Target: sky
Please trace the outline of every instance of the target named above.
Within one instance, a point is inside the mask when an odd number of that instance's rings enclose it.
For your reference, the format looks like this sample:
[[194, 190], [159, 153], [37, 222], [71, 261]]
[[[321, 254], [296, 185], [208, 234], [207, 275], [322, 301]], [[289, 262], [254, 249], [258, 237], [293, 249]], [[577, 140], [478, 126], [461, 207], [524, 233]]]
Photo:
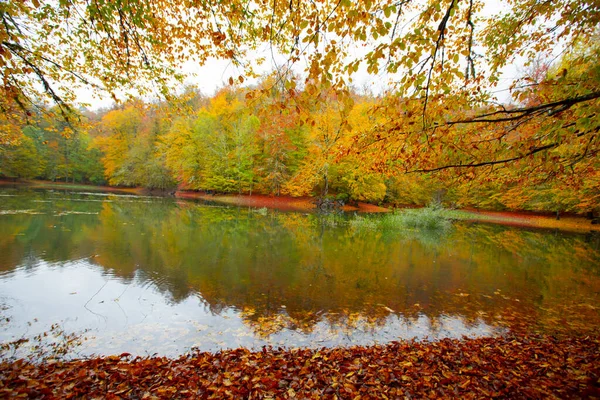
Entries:
[[[198, 87], [203, 94], [211, 96], [219, 89], [226, 86], [230, 77], [236, 78], [245, 74], [230, 62], [226, 60], [209, 59], [202, 65], [198, 65], [192, 62], [187, 62], [181, 67], [181, 71], [188, 77], [182, 86], [191, 85]], [[374, 94], [382, 93], [385, 89], [387, 84], [392, 77], [382, 72], [376, 76], [368, 74], [364, 66], [353, 77], [353, 84], [358, 90], [367, 89]], [[500, 84], [494, 91], [497, 100], [504, 103], [510, 102], [511, 98], [509, 88], [513, 81], [522, 74], [523, 62], [517, 63], [503, 68], [500, 80]], [[94, 96], [91, 90], [81, 88], [77, 93], [79, 102], [90, 104], [92, 109], [107, 108], [112, 106], [113, 101], [109, 96], [101, 97]], [[265, 74], [275, 69], [276, 64], [281, 64], [285, 61], [284, 57], [275, 55], [275, 61], [271, 55], [271, 51], [266, 45], [254, 53], [255, 58], [266, 57], [265, 63], [257, 71]], [[506, 9], [505, 3], [499, 1], [487, 0], [481, 16], [491, 16]], [[294, 69], [301, 77], [306, 64], [298, 63]], [[257, 79], [249, 79], [244, 84], [251, 85], [256, 83]], [[357, 46], [355, 54], [360, 55], [361, 51]]]

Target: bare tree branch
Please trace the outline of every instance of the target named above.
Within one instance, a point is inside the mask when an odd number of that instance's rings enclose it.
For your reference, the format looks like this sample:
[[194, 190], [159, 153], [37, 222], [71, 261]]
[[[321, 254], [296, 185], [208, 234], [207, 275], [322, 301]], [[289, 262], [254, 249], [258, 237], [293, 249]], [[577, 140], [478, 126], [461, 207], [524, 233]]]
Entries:
[[[409, 171], [407, 173], [422, 173], [435, 172], [450, 169], [472, 168], [479, 167], [510, 163], [510, 162], [517, 161], [541, 152], [544, 151], [555, 148], [563, 144], [563, 142], [554, 142], [543, 146], [532, 147], [525, 153], [512, 157], [505, 158], [497, 160], [475, 162], [443, 165], [439, 167], [418, 169]], [[600, 129], [600, 125], [594, 129], [588, 131], [576, 133], [576, 137], [581, 137], [591, 133], [597, 133]], [[574, 164], [582, 160], [585, 156], [578, 159], [572, 163]], [[589, 143], [595, 138], [594, 134]], [[586, 147], [585, 154], [589, 151]]]
[[[440, 23], [438, 27], [438, 37], [436, 41], [434, 51], [432, 57], [432, 61], [427, 76], [427, 82], [425, 90], [425, 96], [424, 100], [422, 118], [423, 116], [423, 126], [426, 127], [426, 114], [429, 96], [430, 87], [431, 83], [431, 78], [436, 61], [437, 56], [440, 50], [440, 48], [444, 46], [445, 32], [448, 23], [453, 9], [459, 0], [453, 0], [448, 7], [445, 14]], [[443, 62], [443, 56], [442, 58], [442, 64]]]
[[516, 161], [535, 154], [545, 150], [551, 149], [556, 147], [561, 143], [552, 143], [547, 145], [539, 147], [534, 148], [524, 154], [518, 156], [497, 160], [489, 161], [475, 162], [463, 164], [450, 164], [439, 167], [432, 168], [428, 168], [420, 169], [409, 171], [409, 173], [421, 173], [434, 172], [448, 169], [477, 167], [497, 165], [498, 164], [505, 164], [514, 161]]
[[[541, 114], [547, 111], [549, 116], [553, 116], [568, 109], [574, 105], [600, 98], [600, 91], [560, 100], [535, 106], [511, 109], [505, 109], [483, 114], [472, 118], [446, 122], [446, 125], [453, 125], [475, 123], [489, 123], [515, 121], [527, 116], [534, 114]], [[502, 116], [498, 118], [491, 118], [489, 117]]]

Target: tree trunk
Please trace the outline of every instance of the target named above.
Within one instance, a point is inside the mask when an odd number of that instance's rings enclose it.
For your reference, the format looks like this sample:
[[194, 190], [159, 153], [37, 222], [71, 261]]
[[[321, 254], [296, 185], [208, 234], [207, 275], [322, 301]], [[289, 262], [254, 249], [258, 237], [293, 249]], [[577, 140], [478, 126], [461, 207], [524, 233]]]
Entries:
[[327, 171], [324, 175], [324, 187], [323, 191], [322, 196], [323, 197], [327, 196], [328, 192], [328, 176]]

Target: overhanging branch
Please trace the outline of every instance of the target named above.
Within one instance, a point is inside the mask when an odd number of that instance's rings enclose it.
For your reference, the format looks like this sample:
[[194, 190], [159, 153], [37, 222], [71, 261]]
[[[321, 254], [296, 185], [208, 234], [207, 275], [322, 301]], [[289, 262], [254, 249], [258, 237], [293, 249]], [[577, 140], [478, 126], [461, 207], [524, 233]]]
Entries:
[[491, 166], [501, 164], [505, 164], [510, 162], [519, 160], [529, 156], [533, 155], [542, 151], [551, 149], [556, 147], [561, 143], [553, 143], [540, 147], [536, 147], [525, 153], [521, 155], [509, 158], [497, 160], [478, 162], [469, 163], [463, 164], [450, 164], [439, 167], [421, 169], [409, 171], [409, 173], [422, 173], [435, 172], [444, 170], [449, 169], [455, 169], [476, 167]]
[[564, 99], [535, 106], [511, 109], [504, 109], [480, 115], [469, 119], [465, 119], [447, 122], [446, 125], [453, 125], [475, 123], [484, 123], [505, 122], [514, 121], [530, 115], [548, 112], [549, 116], [553, 116], [568, 109], [574, 105], [600, 98], [600, 90], [589, 94]]
[[[491, 166], [508, 163], [520, 160], [533, 155], [537, 153], [555, 148], [564, 143], [562, 142], [554, 142], [549, 144], [537, 147], [531, 147], [529, 151], [515, 156], [496, 160], [465, 163], [453, 164], [449, 164], [438, 167], [418, 169], [409, 171], [406, 172], [410, 173], [421, 173], [436, 172], [449, 169], [476, 168], [477, 167]], [[592, 133], [596, 133], [600, 131], [600, 126], [588, 131], [576, 133], [576, 137], [581, 137]], [[591, 141], [595, 138], [595, 134], [589, 141], [584, 153], [584, 156], [573, 162], [574, 164], [583, 159], [588, 152]]]

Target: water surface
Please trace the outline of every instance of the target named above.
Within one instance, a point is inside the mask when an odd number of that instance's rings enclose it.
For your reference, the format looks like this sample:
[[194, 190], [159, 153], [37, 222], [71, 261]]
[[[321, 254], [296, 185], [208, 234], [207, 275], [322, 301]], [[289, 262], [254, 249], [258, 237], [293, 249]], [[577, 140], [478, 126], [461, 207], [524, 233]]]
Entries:
[[579, 334], [594, 331], [600, 321], [600, 241], [599, 236], [528, 230], [491, 225], [458, 223], [448, 232], [409, 230], [378, 231], [351, 225], [352, 216], [323, 217], [315, 214], [289, 213], [223, 206], [161, 198], [110, 194], [0, 189], [0, 341], [5, 343], [47, 332], [60, 333], [24, 343], [15, 354], [22, 355], [35, 352], [34, 344], [41, 342], [60, 344], [76, 333], [83, 343], [67, 348], [70, 356], [97, 354], [179, 355], [195, 347], [207, 351], [243, 346], [256, 349], [263, 346], [310, 347], [381, 343], [402, 339], [433, 340], [446, 337], [499, 335], [524, 323], [530, 330]]

